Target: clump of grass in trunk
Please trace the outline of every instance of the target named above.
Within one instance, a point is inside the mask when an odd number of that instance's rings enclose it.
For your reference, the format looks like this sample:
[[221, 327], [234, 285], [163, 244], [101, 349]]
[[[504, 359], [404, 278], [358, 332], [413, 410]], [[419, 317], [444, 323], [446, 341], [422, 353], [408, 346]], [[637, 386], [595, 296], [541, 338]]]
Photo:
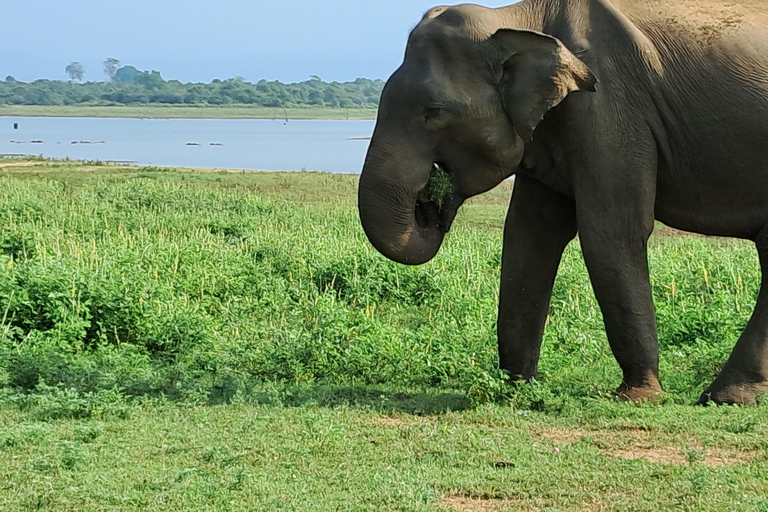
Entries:
[[451, 175], [439, 166], [435, 166], [428, 182], [427, 187], [429, 197], [438, 207], [442, 207], [446, 199], [453, 195], [455, 189], [451, 179]]

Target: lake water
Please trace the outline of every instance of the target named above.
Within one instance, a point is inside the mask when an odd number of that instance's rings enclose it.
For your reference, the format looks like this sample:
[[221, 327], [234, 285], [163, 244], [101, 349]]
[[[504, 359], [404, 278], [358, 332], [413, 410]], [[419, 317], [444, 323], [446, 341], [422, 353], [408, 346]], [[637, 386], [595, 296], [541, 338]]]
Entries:
[[[374, 121], [274, 120], [127, 119], [16, 117], [0, 117], [0, 154], [24, 154], [71, 159], [133, 162], [142, 165], [260, 170], [298, 170], [302, 169], [340, 173], [356, 173], [360, 172], [374, 125]], [[18, 123], [19, 129], [13, 129], [13, 123]]]

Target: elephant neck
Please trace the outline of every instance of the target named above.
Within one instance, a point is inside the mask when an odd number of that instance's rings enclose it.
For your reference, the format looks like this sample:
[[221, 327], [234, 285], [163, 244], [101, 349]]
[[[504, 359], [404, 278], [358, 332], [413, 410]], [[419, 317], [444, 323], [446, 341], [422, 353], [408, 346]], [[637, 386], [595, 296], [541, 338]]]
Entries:
[[498, 8], [499, 16], [501, 24], [500, 28], [505, 28], [527, 30], [549, 33], [548, 29], [560, 11], [560, 0], [526, 0], [504, 7]]
[[615, 11], [610, 1], [606, 0], [525, 0], [499, 9], [500, 28], [505, 28], [536, 31], [556, 37], [566, 44], [572, 43], [576, 46], [583, 46], [583, 39], [592, 27], [590, 15], [595, 9], [602, 10]]

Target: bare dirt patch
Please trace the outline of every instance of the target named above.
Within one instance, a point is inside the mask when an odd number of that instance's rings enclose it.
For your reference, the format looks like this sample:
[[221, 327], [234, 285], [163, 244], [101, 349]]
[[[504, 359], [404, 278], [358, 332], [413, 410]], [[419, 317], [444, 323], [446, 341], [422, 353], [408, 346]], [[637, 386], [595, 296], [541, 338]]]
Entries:
[[[440, 507], [448, 511], [463, 512], [540, 512], [550, 509], [555, 503], [539, 498], [496, 498], [488, 496], [479, 496], [455, 492], [445, 496], [437, 503]], [[602, 499], [596, 498], [590, 498], [578, 504], [564, 505], [563, 510], [577, 510], [581, 512], [608, 512], [612, 510], [610, 503]]]
[[556, 444], [571, 444], [579, 441], [587, 435], [584, 431], [580, 430], [554, 429], [550, 429], [548, 430], [534, 431], [535, 435], [548, 439]]
[[8, 162], [0, 163], [0, 168], [15, 167], [23, 167], [32, 166], [38, 163], [39, 162], [31, 162], [26, 161], [22, 162]]
[[496, 498], [488, 496], [482, 496], [464, 495], [460, 493], [451, 493], [439, 500], [438, 505], [442, 508], [450, 511], [465, 512], [494, 512], [505, 511], [538, 512], [544, 509], [531, 503], [527, 500], [521, 499], [508, 499]]
[[[61, 171], [61, 168], [54, 166], [45, 166], [46, 162], [30, 161], [23, 161], [21, 162], [8, 162], [0, 163], [0, 170], [11, 172], [26, 173], [43, 173]], [[108, 166], [80, 165], [76, 167], [77, 171], [90, 172], [101, 170], [104, 170]]]
[[756, 459], [757, 453], [753, 451], [739, 449], [735, 447], [724, 448], [716, 447], [704, 447], [697, 443], [688, 448], [674, 447], [650, 447], [640, 446], [630, 449], [611, 449], [601, 450], [602, 454], [617, 458], [630, 459], [642, 458], [651, 462], [663, 464], [686, 465], [694, 463], [700, 463], [709, 467], [724, 467], [748, 463]]
[[710, 467], [722, 467], [748, 463], [756, 459], [758, 454], [755, 450], [745, 449], [734, 446], [704, 446], [699, 440], [672, 438], [641, 429], [624, 428], [619, 430], [591, 431], [560, 429], [553, 429], [534, 431], [535, 435], [549, 440], [558, 445], [569, 445], [589, 438], [604, 456], [625, 459], [644, 459], [653, 463], [675, 465], [688, 465], [697, 463]]

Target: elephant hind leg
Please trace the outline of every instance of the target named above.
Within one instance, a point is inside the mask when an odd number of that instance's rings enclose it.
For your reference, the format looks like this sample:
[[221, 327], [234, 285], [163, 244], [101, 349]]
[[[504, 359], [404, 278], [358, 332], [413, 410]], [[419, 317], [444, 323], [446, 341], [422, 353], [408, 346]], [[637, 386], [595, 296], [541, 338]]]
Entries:
[[762, 274], [761, 286], [754, 312], [720, 374], [700, 397], [698, 404], [705, 404], [710, 401], [720, 404], [732, 404], [755, 405], [757, 396], [768, 391], [768, 226], [766, 226], [756, 240]]

